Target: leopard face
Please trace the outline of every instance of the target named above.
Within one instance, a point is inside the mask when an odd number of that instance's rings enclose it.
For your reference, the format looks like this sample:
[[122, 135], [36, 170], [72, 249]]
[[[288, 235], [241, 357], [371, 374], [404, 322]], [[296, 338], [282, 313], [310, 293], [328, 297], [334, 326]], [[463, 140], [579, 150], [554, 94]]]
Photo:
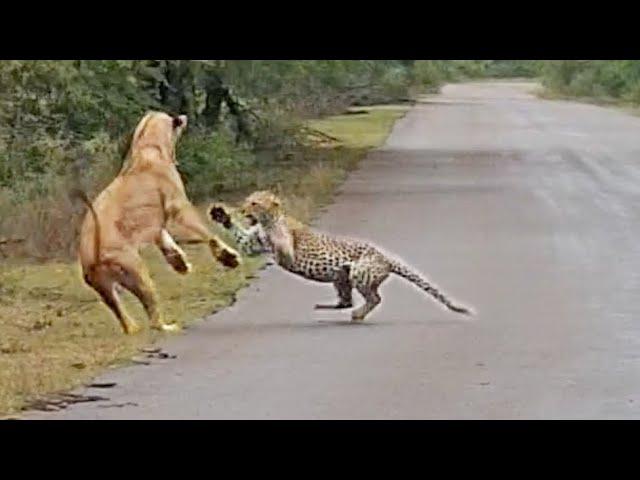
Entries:
[[246, 216], [252, 223], [258, 222], [264, 225], [270, 225], [276, 219], [283, 214], [282, 203], [276, 195], [269, 191], [258, 191], [253, 193], [247, 197], [241, 209], [242, 214]]

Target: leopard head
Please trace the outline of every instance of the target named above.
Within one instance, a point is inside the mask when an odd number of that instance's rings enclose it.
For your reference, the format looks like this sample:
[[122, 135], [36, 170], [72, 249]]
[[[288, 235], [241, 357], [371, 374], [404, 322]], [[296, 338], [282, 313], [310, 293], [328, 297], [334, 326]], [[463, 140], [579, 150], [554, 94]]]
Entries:
[[258, 222], [265, 226], [271, 225], [276, 220], [283, 214], [282, 202], [276, 195], [269, 191], [257, 191], [248, 196], [243, 203], [241, 210], [242, 214], [252, 222]]

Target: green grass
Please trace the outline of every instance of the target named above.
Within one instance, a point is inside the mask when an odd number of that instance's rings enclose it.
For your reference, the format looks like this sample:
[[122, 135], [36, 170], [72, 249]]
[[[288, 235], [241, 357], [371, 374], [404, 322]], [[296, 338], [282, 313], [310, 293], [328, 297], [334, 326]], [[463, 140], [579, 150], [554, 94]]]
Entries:
[[[161, 339], [165, 335], [146, 329], [137, 336], [123, 336], [118, 323], [83, 283], [77, 263], [53, 262], [45, 263], [6, 261], [0, 264], [0, 400], [0, 414], [11, 414], [19, 411], [39, 396], [66, 390], [85, 383], [105, 368], [127, 363], [144, 347]], [[330, 200], [332, 193], [368, 150], [383, 143], [395, 122], [409, 108], [405, 106], [386, 106], [382, 108], [360, 108], [368, 114], [344, 115], [309, 122], [309, 127], [339, 139], [338, 143], [310, 146], [302, 156], [304, 161], [275, 163], [265, 170], [263, 183], [257, 182], [257, 187], [276, 186], [293, 214], [303, 221], [311, 221], [319, 206]], [[245, 258], [242, 267], [234, 270], [225, 270], [213, 260], [207, 248], [202, 246], [186, 246], [185, 250], [194, 268], [192, 274], [181, 276], [171, 271], [157, 251], [151, 247], [143, 252], [157, 288], [161, 306], [166, 318], [185, 324], [224, 308], [232, 302], [237, 291], [245, 287], [264, 265], [264, 258]], [[147, 328], [146, 318], [139, 303], [128, 294], [123, 294], [125, 308]], [[229, 197], [241, 198], [243, 191]]]
[[365, 114], [341, 115], [329, 117], [309, 122], [309, 126], [337, 138], [346, 148], [371, 148], [379, 146], [386, 137], [401, 114], [409, 108], [405, 106], [386, 105], [371, 107], [353, 108], [352, 111], [363, 112], [369, 112]]

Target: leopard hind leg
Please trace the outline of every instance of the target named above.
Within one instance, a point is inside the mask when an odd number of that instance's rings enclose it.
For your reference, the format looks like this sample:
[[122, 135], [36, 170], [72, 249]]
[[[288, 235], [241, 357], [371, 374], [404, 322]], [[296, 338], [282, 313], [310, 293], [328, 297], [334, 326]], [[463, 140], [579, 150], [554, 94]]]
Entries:
[[365, 255], [352, 265], [350, 279], [352, 283], [359, 292], [365, 298], [365, 304], [356, 309], [352, 313], [352, 322], [362, 322], [366, 316], [381, 303], [381, 297], [378, 291], [379, 287], [389, 275], [391, 271], [388, 261], [381, 255], [377, 253]]
[[335, 279], [333, 283], [338, 296], [338, 304], [319, 304], [315, 305], [315, 309], [342, 309], [351, 308], [353, 304], [352, 294], [353, 286], [350, 279], [350, 265], [344, 265], [337, 270]]

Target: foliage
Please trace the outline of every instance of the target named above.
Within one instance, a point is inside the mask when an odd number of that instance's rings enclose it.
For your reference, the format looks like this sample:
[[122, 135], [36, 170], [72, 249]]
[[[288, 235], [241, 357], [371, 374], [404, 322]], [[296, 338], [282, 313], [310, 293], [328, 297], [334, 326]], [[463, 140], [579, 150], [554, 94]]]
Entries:
[[246, 172], [256, 170], [264, 151], [270, 151], [269, 158], [288, 153], [297, 142], [296, 121], [339, 112], [354, 103], [388, 102], [407, 96], [411, 85], [411, 66], [401, 61], [231, 61], [131, 60], [79, 61], [0, 61], [0, 238], [28, 237], [25, 253], [38, 256], [73, 251], [73, 236], [83, 211], [68, 200], [66, 193], [72, 186], [81, 186], [93, 196], [103, 188], [120, 166], [126, 138], [139, 118], [149, 109], [160, 109], [172, 114], [186, 113], [190, 120], [189, 132], [180, 144], [180, 168], [185, 178], [189, 195], [196, 200], [246, 186]]
[[103, 188], [120, 166], [126, 138], [139, 118], [149, 109], [160, 109], [172, 114], [185, 113], [189, 116], [189, 130], [180, 146], [180, 168], [185, 178], [189, 195], [195, 200], [248, 186], [252, 181], [247, 173], [259, 170], [266, 159], [285, 157], [294, 151], [299, 138], [298, 126], [302, 120], [340, 113], [351, 105], [368, 105], [393, 102], [408, 98], [415, 89], [435, 90], [445, 81], [486, 76], [493, 61], [389, 60], [304, 60], [282, 61], [252, 60], [116, 60], [94, 61], [0, 61], [0, 237], [29, 237], [25, 252], [30, 255], [49, 255], [53, 252], [73, 252], [74, 231], [83, 212], [65, 196], [72, 186], [81, 186], [93, 196]]
[[640, 102], [640, 61], [634, 60], [567, 60], [563, 61], [548, 61], [543, 64], [543, 84], [549, 90], [560, 94], [581, 97], [591, 97], [617, 99], [629, 101], [636, 103]]

